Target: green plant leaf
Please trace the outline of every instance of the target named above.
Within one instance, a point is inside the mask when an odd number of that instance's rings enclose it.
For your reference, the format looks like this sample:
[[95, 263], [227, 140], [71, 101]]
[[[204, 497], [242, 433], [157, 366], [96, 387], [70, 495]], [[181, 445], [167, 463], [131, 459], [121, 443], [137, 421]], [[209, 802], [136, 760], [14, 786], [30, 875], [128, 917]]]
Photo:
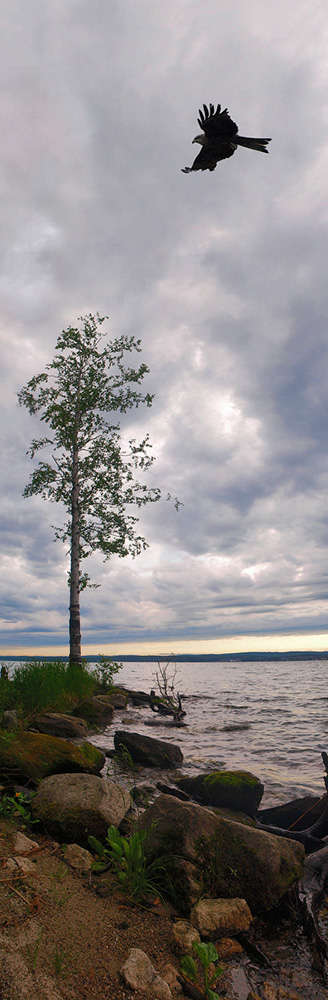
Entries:
[[94, 837], [95, 836], [90, 835], [88, 838], [88, 842], [93, 851], [101, 858], [103, 857], [106, 851], [106, 850], [103, 844]]
[[194, 942], [193, 948], [201, 963], [204, 969], [207, 969], [212, 962], [216, 962], [218, 958], [218, 954], [212, 942], [204, 943], [206, 942]]
[[219, 996], [216, 992], [211, 990], [212, 989], [207, 989], [206, 994], [206, 1000], [220, 1000]]
[[180, 965], [181, 971], [193, 982], [195, 982], [197, 978], [197, 969], [196, 964], [193, 958], [189, 955], [185, 955], [181, 958]]
[[209, 982], [209, 986], [210, 986], [222, 975], [223, 971], [223, 967], [220, 965], [218, 965], [213, 975], [210, 979]]

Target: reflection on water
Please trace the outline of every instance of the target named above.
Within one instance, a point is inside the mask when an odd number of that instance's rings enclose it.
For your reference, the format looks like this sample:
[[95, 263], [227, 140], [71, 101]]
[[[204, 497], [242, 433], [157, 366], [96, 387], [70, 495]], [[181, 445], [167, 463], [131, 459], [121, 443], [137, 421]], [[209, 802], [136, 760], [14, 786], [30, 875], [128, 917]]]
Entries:
[[[116, 712], [114, 723], [92, 739], [98, 745], [112, 747], [114, 730], [129, 724], [137, 732], [164, 738], [179, 745], [184, 755], [183, 770], [192, 773], [218, 766], [250, 770], [256, 773], [265, 785], [264, 806], [312, 792], [322, 794], [324, 790], [322, 777], [324, 770], [320, 752], [328, 749], [328, 722], [325, 697], [327, 664], [324, 660], [312, 661], [271, 662], [179, 663], [175, 686], [185, 698], [186, 724], [181, 727], [153, 718], [148, 708], [129, 708], [122, 713]], [[116, 681], [130, 687], [149, 691], [153, 685], [157, 663], [140, 663], [124, 663]]]

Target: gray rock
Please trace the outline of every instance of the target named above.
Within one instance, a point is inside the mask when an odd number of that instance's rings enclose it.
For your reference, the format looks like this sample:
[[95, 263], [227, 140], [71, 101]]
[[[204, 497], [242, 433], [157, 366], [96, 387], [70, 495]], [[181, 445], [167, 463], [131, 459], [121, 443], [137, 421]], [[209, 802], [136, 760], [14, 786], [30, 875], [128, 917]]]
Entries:
[[188, 914], [191, 908], [202, 895], [217, 897], [245, 899], [253, 913], [269, 910], [279, 902], [291, 886], [303, 875], [304, 848], [298, 843], [263, 832], [253, 827], [224, 819], [208, 808], [192, 803], [185, 803], [167, 795], [160, 795], [143, 815], [142, 822], [149, 831], [146, 849], [148, 856], [172, 856], [172, 861], [166, 863], [172, 880], [177, 887], [177, 905], [181, 914]]
[[108, 826], [113, 825], [118, 826], [130, 807], [130, 794], [123, 788], [114, 782], [93, 775], [81, 774], [58, 774], [46, 778], [41, 782], [31, 803], [33, 818], [38, 819], [51, 835], [63, 841], [76, 843], [88, 847], [88, 836], [93, 835], [101, 841], [105, 840]]
[[25, 854], [32, 851], [40, 849], [40, 845], [36, 842], [27, 837], [26, 835], [19, 831], [17, 831], [14, 836], [13, 844], [14, 848], [15, 854]]
[[215, 940], [220, 937], [230, 936], [242, 932], [248, 932], [252, 921], [252, 915], [248, 906], [245, 900], [240, 898], [228, 899], [220, 899], [202, 898], [191, 911], [190, 920], [192, 924], [198, 931], [201, 937], [206, 939]]
[[174, 952], [175, 952], [180, 956], [193, 953], [193, 943], [201, 940], [198, 930], [192, 924], [185, 920], [178, 920], [173, 925], [171, 932], [171, 945]]
[[97, 695], [84, 700], [73, 710], [73, 714], [87, 721], [91, 727], [102, 727], [112, 722], [114, 712], [114, 708], [110, 701], [109, 696], [105, 695]]
[[65, 861], [75, 870], [84, 874], [88, 873], [91, 869], [93, 861], [93, 855], [87, 850], [76, 844], [68, 844], [65, 851]]
[[168, 984], [158, 975], [146, 953], [141, 950], [136, 948], [132, 948], [121, 970], [121, 974], [124, 981], [129, 988], [146, 994], [154, 1000], [171, 1000], [172, 994]]
[[65, 714], [53, 713], [48, 712], [42, 715], [33, 720], [31, 728], [35, 731], [67, 739], [71, 739], [80, 738], [84, 739], [88, 734], [88, 728], [84, 719], [70, 716]]
[[122, 747], [126, 749], [132, 758], [133, 762], [142, 764], [146, 766], [169, 769], [179, 766], [183, 760], [183, 755], [179, 747], [171, 743], [135, 733], [123, 731], [116, 731], [114, 738], [114, 742], [115, 748], [118, 752]]
[[6, 710], [3, 714], [1, 724], [3, 729], [9, 730], [11, 729], [15, 729], [19, 726], [18, 714], [16, 710]]

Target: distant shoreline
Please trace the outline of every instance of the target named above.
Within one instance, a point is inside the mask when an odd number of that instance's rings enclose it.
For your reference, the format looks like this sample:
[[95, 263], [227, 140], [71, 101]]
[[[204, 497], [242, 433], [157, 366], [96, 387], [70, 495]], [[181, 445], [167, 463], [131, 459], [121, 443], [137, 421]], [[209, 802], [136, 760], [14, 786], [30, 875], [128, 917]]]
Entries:
[[[166, 662], [170, 661], [178, 663], [187, 662], [241, 662], [248, 662], [265, 661], [269, 662], [311, 660], [328, 660], [328, 651], [290, 651], [286, 652], [259, 652], [216, 654], [181, 654], [173, 655], [157, 654], [111, 655], [108, 659], [120, 662]], [[36, 654], [32, 656], [7, 656], [0, 655], [0, 661], [19, 662], [27, 662], [31, 660], [50, 661], [67, 661], [69, 656], [44, 656]], [[87, 662], [99, 662], [100, 656], [89, 654], [82, 658]]]

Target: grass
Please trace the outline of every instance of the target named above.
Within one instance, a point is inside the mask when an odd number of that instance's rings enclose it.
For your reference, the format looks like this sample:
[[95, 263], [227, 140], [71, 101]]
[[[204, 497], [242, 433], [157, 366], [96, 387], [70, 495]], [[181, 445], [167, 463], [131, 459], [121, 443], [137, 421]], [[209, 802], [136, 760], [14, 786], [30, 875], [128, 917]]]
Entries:
[[101, 690], [110, 690], [113, 683], [113, 675], [120, 669], [121, 665], [102, 657], [98, 669], [91, 674], [84, 662], [81, 666], [60, 660], [48, 661], [32, 660], [20, 665], [15, 668], [11, 677], [0, 677], [0, 718], [5, 710], [15, 708], [18, 712], [20, 717], [27, 717], [42, 712], [48, 711], [64, 713], [69, 713], [82, 701], [90, 697]]

